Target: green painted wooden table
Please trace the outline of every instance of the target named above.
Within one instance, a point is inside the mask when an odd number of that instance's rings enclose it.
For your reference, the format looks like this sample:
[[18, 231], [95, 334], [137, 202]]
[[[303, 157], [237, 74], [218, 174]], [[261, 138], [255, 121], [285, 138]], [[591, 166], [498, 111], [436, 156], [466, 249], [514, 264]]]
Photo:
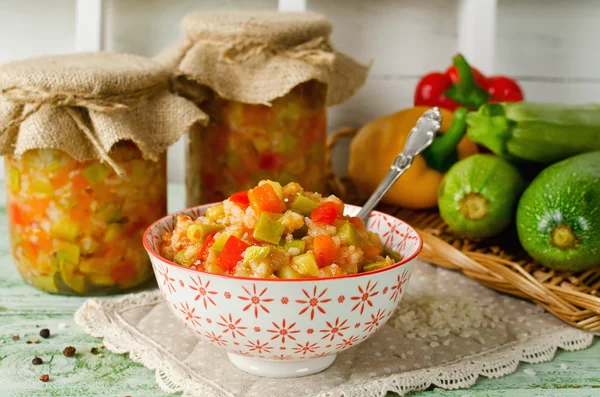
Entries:
[[[141, 396], [148, 397], [168, 396], [157, 387], [152, 371], [130, 361], [126, 355], [116, 355], [102, 349], [104, 357], [100, 358], [90, 353], [91, 348], [100, 344], [101, 340], [87, 335], [73, 322], [73, 315], [85, 298], [54, 296], [46, 294], [29, 287], [21, 280], [12, 263], [8, 245], [4, 192], [0, 187], [0, 271], [0, 397], [69, 396], [77, 397], [96, 396]], [[442, 396], [446, 397], [469, 396], [600, 396], [600, 344], [597, 340], [592, 347], [580, 352], [559, 352], [554, 361], [535, 365], [521, 365], [515, 374], [499, 379], [481, 379], [472, 389], [452, 391], [431, 390], [413, 394], [420, 397]], [[184, 193], [182, 185], [170, 186], [170, 211], [182, 208]], [[69, 345], [76, 347], [79, 354], [72, 358], [63, 357], [62, 350]], [[48, 339], [40, 338], [38, 334], [41, 328], [49, 328], [54, 336]], [[44, 364], [37, 366], [32, 365], [31, 361], [36, 355], [44, 359]], [[43, 384], [38, 378], [43, 374], [50, 374], [51, 381]], [[537, 372], [534, 377], [523, 372], [527, 367]], [[41, 339], [38, 344], [27, 344], [26, 340]], [[12, 334], [19, 334], [20, 340], [13, 341]]]

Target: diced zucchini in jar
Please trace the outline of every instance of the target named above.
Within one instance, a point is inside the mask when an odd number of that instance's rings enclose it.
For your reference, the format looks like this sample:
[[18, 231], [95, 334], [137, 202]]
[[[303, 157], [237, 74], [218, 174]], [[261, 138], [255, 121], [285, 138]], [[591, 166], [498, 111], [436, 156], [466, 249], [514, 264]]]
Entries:
[[361, 245], [361, 238], [355, 226], [349, 222], [345, 222], [338, 230], [337, 235], [341, 240], [345, 244], [352, 246], [356, 246], [357, 247]]
[[8, 173], [8, 179], [7, 183], [9, 188], [13, 193], [17, 193], [20, 189], [20, 174], [19, 170], [15, 167], [10, 166]]
[[97, 213], [98, 218], [105, 222], [109, 224], [116, 223], [123, 223], [127, 222], [127, 217], [123, 215], [122, 211], [118, 206], [113, 204], [109, 204], [100, 209]]
[[33, 276], [31, 280], [33, 286], [41, 290], [51, 293], [58, 293], [59, 291], [58, 287], [55, 281], [55, 275], [49, 276]]
[[319, 268], [317, 264], [316, 258], [312, 252], [306, 253], [292, 258], [292, 267], [299, 273], [306, 276], [314, 277], [318, 277]]
[[110, 224], [107, 229], [104, 238], [104, 242], [108, 243], [114, 241], [118, 238], [121, 233], [121, 226], [118, 224]]
[[46, 196], [53, 195], [54, 189], [51, 183], [49, 178], [45, 175], [40, 173], [35, 173], [31, 182], [31, 188], [32, 192]]
[[98, 286], [108, 287], [116, 285], [116, 283], [109, 275], [92, 273], [93, 274], [86, 274], [85, 277], [87, 281], [91, 284]]
[[66, 242], [59, 242], [56, 253], [56, 259], [60, 262], [58, 263], [64, 262], [68, 262], [77, 265], [80, 260], [80, 248], [78, 245]]
[[67, 219], [65, 219], [60, 221], [53, 223], [51, 227], [51, 235], [56, 238], [70, 241], [74, 241], [79, 233], [79, 229], [77, 224]]
[[253, 237], [258, 240], [273, 244], [278, 244], [282, 237], [283, 233], [286, 227], [278, 221], [282, 215], [263, 212], [260, 216], [256, 226], [253, 233]]
[[292, 240], [290, 241], [285, 241], [284, 246], [283, 245], [284, 250], [292, 255], [299, 255], [305, 253], [306, 243], [304, 240]]
[[103, 164], [99, 163], [95, 163], [83, 169], [82, 173], [91, 184], [96, 184], [102, 181], [109, 175], [110, 171], [108, 167]]
[[272, 251], [272, 247], [268, 246], [251, 246], [245, 250], [244, 255], [244, 259], [243, 263], [244, 265], [248, 264], [253, 261], [258, 261], [267, 258]]
[[305, 216], [310, 216], [312, 211], [320, 204], [304, 196], [299, 196], [291, 203], [291, 208], [293, 211]]
[[224, 217], [224, 211], [223, 204], [219, 204], [208, 208], [206, 211], [205, 216], [212, 222], [214, 222]]
[[222, 231], [224, 228], [224, 226], [219, 224], [193, 224], [189, 226], [187, 232], [187, 236], [190, 241], [196, 242], [203, 241], [209, 234]]
[[275, 271], [275, 273], [279, 278], [286, 279], [296, 279], [303, 278], [306, 277], [296, 271], [291, 265], [287, 264]]
[[85, 279], [85, 276], [79, 273], [76, 263], [72, 263], [67, 260], [59, 260], [61, 272], [61, 277], [65, 284], [76, 292], [80, 294], [85, 294], [87, 291]]

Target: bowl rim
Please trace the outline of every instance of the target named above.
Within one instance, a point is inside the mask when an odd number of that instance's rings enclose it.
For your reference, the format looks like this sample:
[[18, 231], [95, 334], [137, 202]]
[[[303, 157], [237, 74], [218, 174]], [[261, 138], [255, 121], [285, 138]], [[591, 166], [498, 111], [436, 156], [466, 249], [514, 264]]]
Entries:
[[[271, 282], [310, 282], [332, 280], [343, 280], [349, 278], [353, 278], [364, 277], [379, 273], [385, 272], [402, 266], [410, 262], [417, 257], [422, 250], [423, 244], [423, 239], [414, 227], [402, 220], [392, 215], [373, 210], [371, 214], [376, 213], [390, 217], [407, 226], [418, 237], [418, 246], [412, 254], [398, 262], [384, 268], [365, 272], [342, 276], [318, 278], [318, 277], [295, 279], [289, 279], [258, 278], [226, 275], [213, 273], [192, 269], [178, 264], [163, 257], [147, 244], [147, 236], [155, 226], [171, 218], [176, 215], [186, 212], [209, 207], [222, 202], [215, 202], [186, 208], [171, 213], [157, 220], [147, 227], [142, 236], [142, 243], [148, 254], [168, 265], [177, 267], [190, 272], [227, 279], [252, 281]], [[360, 210], [363, 207], [349, 204], [343, 204], [347, 207], [356, 208]]]

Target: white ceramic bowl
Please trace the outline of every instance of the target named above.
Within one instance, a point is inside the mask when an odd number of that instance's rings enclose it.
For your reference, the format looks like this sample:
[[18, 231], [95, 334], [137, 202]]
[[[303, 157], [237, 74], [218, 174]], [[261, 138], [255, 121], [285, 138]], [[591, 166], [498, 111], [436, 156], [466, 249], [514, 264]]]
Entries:
[[[367, 229], [378, 233], [387, 247], [401, 254], [404, 260], [381, 270], [342, 277], [319, 279], [259, 279], [217, 275], [188, 269], [159, 256], [159, 242], [166, 231], [172, 231], [178, 214], [186, 214], [194, 219], [203, 214], [210, 204], [184, 210], [161, 219], [147, 229], [143, 238], [144, 245], [149, 254], [159, 286], [172, 311], [184, 325], [212, 344], [226, 351], [231, 362], [241, 370], [257, 375], [276, 378], [305, 376], [322, 371], [332, 364], [337, 354], [362, 342], [384, 325], [398, 306], [410, 276], [413, 263], [422, 248], [422, 240], [415, 230], [404, 222], [389, 215], [374, 211], [369, 218]], [[345, 214], [352, 215], [358, 214], [359, 207], [346, 205]]]

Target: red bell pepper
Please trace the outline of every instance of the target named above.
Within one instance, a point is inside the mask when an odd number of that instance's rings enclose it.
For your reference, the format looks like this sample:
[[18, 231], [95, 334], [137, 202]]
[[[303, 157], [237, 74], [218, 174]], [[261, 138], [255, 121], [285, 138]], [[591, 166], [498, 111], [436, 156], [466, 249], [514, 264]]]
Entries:
[[444, 73], [436, 72], [425, 75], [419, 82], [415, 91], [414, 106], [439, 106], [453, 111], [462, 105], [470, 109], [477, 109], [482, 105], [488, 102], [514, 102], [523, 100], [523, 95], [521, 89], [515, 81], [504, 76], [496, 76], [487, 78], [475, 68], [471, 67], [460, 53], [453, 58], [453, 66], [449, 67]]
[[239, 192], [235, 193], [230, 196], [229, 200], [235, 204], [240, 206], [244, 208], [249, 207], [250, 203], [248, 196], [248, 190], [244, 190]]
[[208, 256], [210, 251], [209, 251], [212, 246], [215, 242], [215, 236], [216, 232], [208, 235], [202, 245], [198, 255], [198, 258], [202, 260], [206, 260]]
[[330, 236], [326, 235], [319, 235], [314, 238], [313, 249], [319, 268], [331, 265], [335, 261], [337, 254], [338, 249], [335, 244], [333, 240]]
[[230, 236], [227, 240], [220, 255], [217, 263], [220, 268], [226, 271], [230, 271], [234, 269], [237, 263], [243, 259], [242, 255], [244, 252], [250, 245], [246, 243], [240, 239], [234, 236]]
[[342, 215], [339, 208], [335, 203], [331, 202], [324, 202], [315, 208], [311, 213], [311, 218], [314, 222], [318, 222], [327, 224], [332, 225], [336, 219]]

